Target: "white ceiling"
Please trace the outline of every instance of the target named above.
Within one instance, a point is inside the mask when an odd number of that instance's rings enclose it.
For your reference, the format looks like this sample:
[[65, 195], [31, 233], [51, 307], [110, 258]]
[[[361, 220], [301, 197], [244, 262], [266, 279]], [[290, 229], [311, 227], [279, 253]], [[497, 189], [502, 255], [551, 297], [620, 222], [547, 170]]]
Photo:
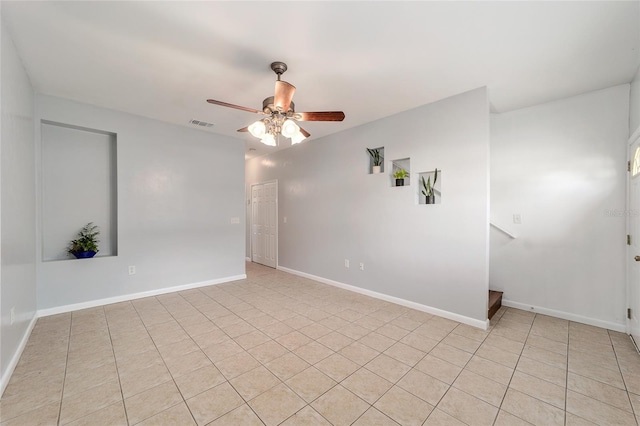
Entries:
[[249, 135], [235, 132], [257, 119], [255, 114], [206, 104], [207, 97], [261, 110], [262, 99], [273, 94], [275, 75], [269, 68], [271, 61], [285, 61], [290, 68], [282, 78], [298, 87], [294, 100], [297, 111], [343, 110], [347, 116], [343, 123], [303, 123], [314, 139], [482, 86], [488, 86], [493, 110], [501, 112], [631, 81], [640, 63], [640, 9], [638, 1], [499, 2], [238, 2], [144, 1], [114, 2], [2, 1], [2, 14], [37, 92], [76, 100], [186, 126], [191, 118], [214, 123], [210, 131], [240, 138], [251, 157], [276, 150], [263, 145]]

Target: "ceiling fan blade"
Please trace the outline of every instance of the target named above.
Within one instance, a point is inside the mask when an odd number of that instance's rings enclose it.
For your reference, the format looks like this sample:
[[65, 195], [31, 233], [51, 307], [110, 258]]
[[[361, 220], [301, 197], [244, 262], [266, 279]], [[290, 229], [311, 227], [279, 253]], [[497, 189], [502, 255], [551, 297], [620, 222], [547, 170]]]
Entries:
[[296, 89], [294, 85], [293, 87], [289, 82], [277, 80], [275, 86], [274, 107], [286, 113], [289, 110], [292, 99]]
[[301, 133], [307, 138], [311, 136], [310, 133], [301, 127], [299, 128]]
[[249, 112], [262, 114], [264, 112], [255, 109], [236, 105], [224, 102], [211, 99], [208, 99], [207, 102], [211, 104], [227, 107]]
[[248, 126], [237, 130], [237, 132], [248, 132], [249, 130], [248, 131]]
[[294, 114], [294, 118], [299, 121], [343, 121], [345, 117], [344, 112], [340, 111], [326, 111], [324, 112], [302, 112]]

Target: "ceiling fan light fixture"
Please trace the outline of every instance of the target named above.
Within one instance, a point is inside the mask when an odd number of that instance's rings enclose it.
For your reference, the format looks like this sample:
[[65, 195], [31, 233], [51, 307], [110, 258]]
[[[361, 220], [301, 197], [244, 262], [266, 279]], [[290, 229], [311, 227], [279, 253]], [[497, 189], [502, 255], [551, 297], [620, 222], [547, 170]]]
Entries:
[[256, 137], [257, 138], [262, 138], [265, 136], [266, 132], [266, 126], [263, 120], [259, 120], [248, 126], [248, 130], [252, 136]]
[[288, 69], [284, 62], [272, 62], [271, 69], [277, 74], [277, 80], [275, 86], [274, 96], [267, 97], [263, 101], [263, 107], [262, 111], [213, 99], [207, 99], [207, 103], [257, 114], [262, 114], [264, 118], [238, 130], [238, 132], [248, 132], [265, 144], [271, 146], [278, 146], [280, 135], [291, 139], [291, 144], [297, 144], [310, 137], [310, 133], [298, 125], [294, 120], [303, 121], [343, 121], [345, 117], [344, 111], [321, 111], [296, 113], [292, 99], [296, 89], [293, 85], [281, 79], [281, 75]]
[[298, 125], [292, 120], [288, 119], [283, 122], [281, 129], [281, 134], [287, 138], [291, 138], [300, 133], [300, 129]]
[[264, 144], [270, 146], [275, 146], [277, 145], [276, 142], [274, 135], [270, 133], [267, 133], [262, 136], [261, 141]]
[[306, 139], [306, 136], [299, 131], [299, 128], [298, 131], [292, 136], [291, 137], [291, 142], [293, 144], [291, 145], [300, 143]]

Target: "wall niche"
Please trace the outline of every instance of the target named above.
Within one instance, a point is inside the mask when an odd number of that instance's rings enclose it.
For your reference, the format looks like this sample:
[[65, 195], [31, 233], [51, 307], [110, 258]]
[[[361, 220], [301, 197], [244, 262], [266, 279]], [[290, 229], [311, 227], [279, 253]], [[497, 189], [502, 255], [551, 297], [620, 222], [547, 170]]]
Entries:
[[41, 120], [42, 182], [42, 261], [51, 261], [73, 259], [66, 251], [69, 242], [86, 223], [92, 222], [100, 227], [98, 257], [117, 256], [117, 134], [110, 132], [80, 127], [73, 125]]
[[[403, 158], [401, 159], [392, 160], [391, 181], [391, 186], [395, 187], [398, 186], [410, 186], [410, 158]], [[406, 171], [406, 177], [398, 179], [396, 176], [399, 176], [396, 174], [402, 170]]]
[[[369, 165], [368, 170], [369, 174], [380, 174], [384, 172], [384, 147], [379, 147], [375, 148], [367, 148], [367, 154], [369, 158]], [[377, 155], [379, 158], [379, 164], [377, 167], [375, 164], [374, 155]]]
[[[430, 172], [422, 172], [418, 173], [418, 186], [417, 194], [418, 204], [423, 204], [427, 205], [432, 204], [440, 204], [442, 200], [441, 184], [442, 180], [442, 169], [435, 169]], [[430, 196], [425, 195], [425, 193], [430, 194]]]

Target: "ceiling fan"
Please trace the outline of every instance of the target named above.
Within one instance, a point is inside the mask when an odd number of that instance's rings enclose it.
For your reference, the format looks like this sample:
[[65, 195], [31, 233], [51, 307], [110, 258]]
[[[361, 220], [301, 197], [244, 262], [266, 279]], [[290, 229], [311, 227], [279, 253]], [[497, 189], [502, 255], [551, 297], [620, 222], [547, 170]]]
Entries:
[[294, 103], [292, 100], [296, 87], [280, 79], [281, 75], [287, 70], [287, 65], [282, 62], [272, 62], [271, 69], [277, 74], [277, 80], [275, 84], [275, 95], [264, 99], [262, 111], [211, 99], [207, 99], [208, 103], [264, 115], [265, 117], [244, 128], [239, 129], [238, 132], [249, 132], [255, 137], [260, 138], [262, 143], [271, 146], [277, 146], [276, 138], [280, 134], [291, 139], [292, 144], [299, 143], [310, 136], [309, 132], [298, 126], [297, 121], [343, 121], [346, 115], [341, 111], [307, 112], [296, 112]]

